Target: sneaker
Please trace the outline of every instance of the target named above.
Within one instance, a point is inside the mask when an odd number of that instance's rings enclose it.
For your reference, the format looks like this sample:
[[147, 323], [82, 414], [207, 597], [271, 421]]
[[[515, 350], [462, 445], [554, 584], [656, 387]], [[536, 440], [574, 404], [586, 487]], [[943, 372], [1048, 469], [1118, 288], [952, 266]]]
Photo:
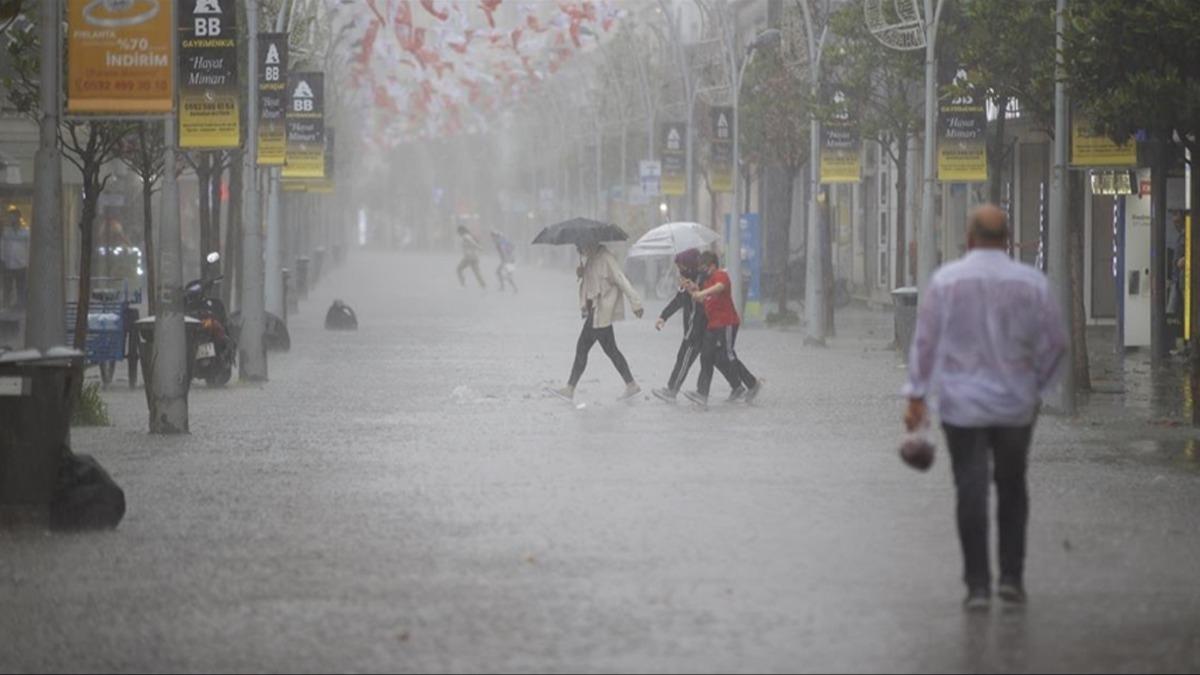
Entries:
[[549, 392], [567, 401], [572, 401], [575, 390], [575, 388], [569, 385], [562, 388], [547, 388]]
[[677, 392], [668, 388], [656, 388], [652, 390], [652, 394], [659, 399], [665, 402], [671, 403], [675, 403], [677, 399]]
[[746, 392], [744, 399], [747, 404], [752, 403], [762, 389], [765, 383], [765, 378], [758, 377], [756, 381], [755, 385]]
[[1019, 581], [1009, 580], [1002, 580], [999, 584], [997, 590], [997, 594], [1000, 599], [1007, 604], [1016, 606], [1025, 604], [1026, 600], [1026, 595], [1022, 585]]
[[989, 610], [991, 601], [990, 592], [985, 589], [971, 589], [963, 602], [963, 609], [969, 612], [985, 612]]
[[734, 402], [739, 400], [746, 394], [747, 390], [745, 386], [740, 384], [732, 390], [727, 399], [727, 402]]
[[641, 392], [640, 386], [635, 382], [631, 382], [626, 385], [624, 393], [619, 398], [619, 400], [627, 400], [632, 398]]
[[683, 393], [688, 399], [698, 406], [707, 408], [708, 403], [708, 397], [696, 391], [688, 391]]

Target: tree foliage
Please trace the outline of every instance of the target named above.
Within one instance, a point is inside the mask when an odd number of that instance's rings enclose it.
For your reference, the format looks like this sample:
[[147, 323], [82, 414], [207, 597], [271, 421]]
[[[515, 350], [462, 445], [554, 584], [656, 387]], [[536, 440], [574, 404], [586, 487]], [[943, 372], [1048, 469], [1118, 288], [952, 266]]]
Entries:
[[768, 49], [755, 54], [754, 60], [746, 69], [739, 111], [740, 141], [743, 160], [758, 164], [776, 164], [787, 168], [793, 176], [808, 163], [809, 155], [811, 97], [807, 83], [800, 81], [786, 68], [778, 50]]

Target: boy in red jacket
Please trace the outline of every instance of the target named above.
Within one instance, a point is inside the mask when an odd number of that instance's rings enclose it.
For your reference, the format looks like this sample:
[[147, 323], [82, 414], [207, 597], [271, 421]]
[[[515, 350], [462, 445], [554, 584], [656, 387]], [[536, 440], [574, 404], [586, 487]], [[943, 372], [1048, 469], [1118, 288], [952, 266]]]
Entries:
[[701, 370], [695, 392], [685, 392], [686, 396], [696, 404], [706, 407], [714, 368], [719, 363], [725, 367], [730, 376], [739, 380], [746, 389], [745, 402], [751, 403], [760, 392], [764, 382], [761, 378], [755, 378], [738, 358], [734, 349], [740, 321], [733, 303], [730, 278], [724, 269], [719, 269], [716, 253], [704, 252], [700, 258], [700, 267], [708, 274], [702, 287], [693, 287], [692, 296], [698, 302], [702, 302], [708, 319], [708, 324], [701, 355]]

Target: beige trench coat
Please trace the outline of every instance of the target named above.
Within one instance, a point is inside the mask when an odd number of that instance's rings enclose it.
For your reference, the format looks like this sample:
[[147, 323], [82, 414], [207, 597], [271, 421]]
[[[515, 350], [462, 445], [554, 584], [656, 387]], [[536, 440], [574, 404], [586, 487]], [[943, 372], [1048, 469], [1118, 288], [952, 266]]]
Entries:
[[597, 253], [587, 259], [579, 285], [579, 299], [581, 312], [586, 312], [587, 302], [591, 300], [595, 309], [593, 317], [593, 327], [598, 329], [608, 327], [615, 321], [624, 320], [624, 297], [628, 299], [634, 311], [642, 309], [642, 300], [623, 272], [615, 256], [606, 248], [602, 246]]

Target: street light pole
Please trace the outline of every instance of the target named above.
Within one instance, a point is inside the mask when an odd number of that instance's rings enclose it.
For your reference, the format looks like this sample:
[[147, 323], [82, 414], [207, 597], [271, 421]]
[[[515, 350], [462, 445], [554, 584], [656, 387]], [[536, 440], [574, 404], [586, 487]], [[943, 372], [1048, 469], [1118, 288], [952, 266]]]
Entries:
[[266, 332], [262, 238], [261, 206], [259, 198], [259, 173], [257, 164], [258, 104], [258, 0], [246, 0], [248, 43], [248, 79], [246, 148], [242, 155], [244, 164], [243, 237], [243, 253], [241, 257], [243, 290], [242, 299], [242, 312], [243, 324], [239, 341], [239, 378], [243, 381], [262, 381], [267, 379], [268, 372], [265, 336]]
[[[809, 173], [809, 201], [806, 246], [805, 335], [805, 344], [824, 347], [827, 329], [825, 325], [825, 300], [824, 275], [822, 267], [823, 257], [818, 199], [820, 188], [821, 126], [814, 110], [811, 114]], [[828, 35], [828, 23], [823, 27], [819, 40], [815, 36], [815, 28], [811, 11], [807, 2], [801, 2], [806, 32], [811, 93], [814, 100], [819, 96], [820, 72], [820, 63], [825, 41]]]
[[733, 134], [732, 149], [733, 193], [728, 235], [729, 247], [727, 254], [727, 265], [731, 282], [731, 290], [738, 315], [744, 314], [744, 302], [741, 290], [741, 204], [740, 143], [740, 92], [744, 78], [744, 74], [758, 48], [763, 45], [781, 39], [781, 32], [777, 29], [768, 29], [759, 34], [748, 46], [744, 57], [740, 58], [741, 54], [737, 47], [736, 29], [731, 27], [727, 31], [727, 49], [730, 55], [733, 95], [732, 118]]
[[667, 21], [670, 31], [670, 38], [675, 51], [684, 89], [684, 97], [687, 106], [686, 115], [685, 142], [686, 181], [684, 208], [684, 220], [695, 221], [694, 168], [693, 155], [695, 88], [691, 77], [683, 47], [678, 25], [665, 0], [659, 0], [659, 5]]
[[[159, 283], [161, 290], [155, 322], [148, 386], [151, 386], [149, 432], [159, 434], [189, 433], [188, 393], [190, 382], [187, 364], [188, 355], [185, 324], [179, 191], [176, 176], [177, 154], [177, 112], [168, 115], [164, 128], [164, 155], [160, 204], [160, 257]], [[172, 93], [177, 90], [178, 68], [172, 68]], [[178, 51], [172, 46], [173, 64]]]
[[[265, 310], [280, 318], [286, 316], [282, 273], [283, 267], [282, 206], [279, 168], [267, 168], [267, 187], [268, 193], [266, 227], [266, 256], [264, 290], [264, 298]], [[286, 0], [277, 15], [274, 29], [276, 33], [282, 33], [288, 26], [288, 20], [293, 4]]]
[[[1065, 87], [1064, 35], [1067, 0], [1057, 0], [1056, 11], [1055, 112], [1054, 162], [1050, 198], [1050, 216], [1048, 240], [1052, 262], [1049, 267], [1051, 284], [1060, 308], [1069, 323], [1072, 316], [1071, 303], [1067, 226], [1068, 186], [1067, 150], [1068, 126], [1068, 105]], [[1060, 403], [1064, 414], [1073, 415], [1076, 409], [1074, 361], [1070, 353], [1071, 345], [1068, 339], [1068, 347], [1060, 383], [1061, 391]]]
[[64, 313], [65, 306], [62, 214], [60, 196], [62, 189], [62, 166], [58, 142], [61, 90], [61, 30], [62, 0], [42, 0], [40, 18], [40, 58], [39, 145], [35, 158], [35, 191], [31, 227], [26, 333], [26, 345], [42, 351], [65, 343]]
[[925, 67], [925, 129], [923, 165], [923, 188], [921, 218], [918, 240], [918, 284], [921, 289], [925, 288], [936, 266], [937, 253], [934, 224], [936, 168], [935, 161], [937, 106], [937, 68], [936, 45], [938, 24], [944, 0], [938, 0], [935, 8], [932, 0], [925, 0], [925, 46], [926, 52]]

